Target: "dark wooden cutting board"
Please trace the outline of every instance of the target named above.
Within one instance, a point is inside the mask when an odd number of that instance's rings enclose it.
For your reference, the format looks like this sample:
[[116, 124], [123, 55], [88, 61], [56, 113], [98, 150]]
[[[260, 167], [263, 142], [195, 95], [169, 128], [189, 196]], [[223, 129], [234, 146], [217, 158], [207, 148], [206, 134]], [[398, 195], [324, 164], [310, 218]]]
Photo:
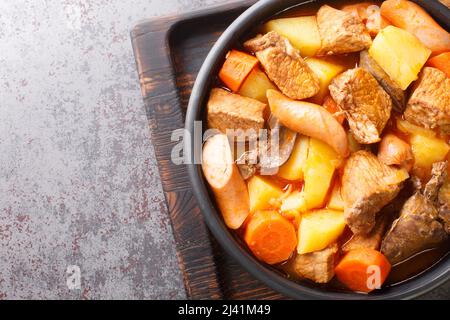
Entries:
[[197, 299], [275, 299], [284, 297], [273, 291], [254, 278], [225, 253], [208, 231], [191, 189], [186, 167], [173, 164], [170, 157], [172, 148], [177, 142], [171, 142], [171, 134], [174, 129], [184, 128], [185, 113], [192, 87], [198, 72], [208, 52], [223, 31], [235, 18], [256, 1], [252, 0], [245, 0], [186, 14], [163, 17], [142, 22], [133, 29], [131, 36], [143, 96], [163, 188], [172, 224], [178, 257], [188, 298]]

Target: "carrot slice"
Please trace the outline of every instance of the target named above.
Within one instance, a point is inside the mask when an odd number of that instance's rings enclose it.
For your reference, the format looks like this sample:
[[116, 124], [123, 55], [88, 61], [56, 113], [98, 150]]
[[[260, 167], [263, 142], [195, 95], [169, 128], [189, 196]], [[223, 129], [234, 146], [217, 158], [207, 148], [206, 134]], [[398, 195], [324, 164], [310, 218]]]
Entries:
[[247, 225], [244, 238], [250, 249], [257, 258], [269, 264], [274, 264], [282, 262], [289, 258], [297, 246], [297, 240], [295, 228], [288, 220], [275, 211], [257, 211], [250, 219]]
[[[343, 124], [345, 120], [345, 116], [342, 112], [342, 111], [334, 100], [331, 96], [332, 95], [327, 95], [324, 100], [323, 105], [323, 107], [332, 114], [333, 114], [337, 121], [341, 124]], [[338, 113], [337, 115], [335, 114]]]
[[382, 285], [386, 279], [391, 269], [391, 265], [385, 256], [378, 251], [367, 248], [362, 248], [349, 251], [335, 268], [335, 273], [339, 281], [345, 285], [350, 289], [354, 291], [364, 292], [368, 293]]
[[428, 61], [426, 65], [432, 67], [436, 68], [446, 73], [447, 77], [450, 77], [450, 52], [446, 52], [434, 57], [429, 60]]
[[233, 50], [228, 53], [226, 60], [219, 73], [219, 78], [223, 81], [226, 86], [234, 92], [237, 92], [247, 77], [250, 73], [255, 67], [258, 63], [258, 59], [248, 54], [235, 50]]

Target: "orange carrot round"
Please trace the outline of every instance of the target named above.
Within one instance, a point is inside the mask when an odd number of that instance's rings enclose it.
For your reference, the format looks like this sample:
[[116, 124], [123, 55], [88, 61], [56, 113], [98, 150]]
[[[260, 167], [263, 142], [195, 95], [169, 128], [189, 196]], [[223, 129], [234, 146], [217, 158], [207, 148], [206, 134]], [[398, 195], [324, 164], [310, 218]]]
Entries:
[[391, 269], [391, 265], [385, 256], [378, 251], [367, 248], [362, 248], [349, 251], [335, 268], [335, 273], [339, 281], [345, 285], [350, 289], [354, 291], [365, 292], [367, 293], [379, 288], [385, 281]]
[[450, 77], [450, 52], [446, 52], [432, 58], [428, 61], [426, 65], [432, 67], [436, 68], [446, 73], [447, 77]]
[[226, 86], [234, 92], [237, 92], [247, 77], [250, 73], [255, 67], [258, 63], [258, 59], [253, 56], [246, 53], [235, 50], [233, 50], [228, 53], [225, 63], [219, 73], [219, 78], [223, 81]]
[[269, 264], [274, 264], [282, 262], [289, 258], [297, 246], [297, 240], [295, 228], [288, 220], [275, 211], [257, 211], [250, 219], [247, 225], [244, 238], [250, 249], [257, 258]]
[[414, 35], [427, 47], [432, 50], [434, 56], [443, 52], [450, 51], [450, 34], [444, 29], [420, 6], [413, 2], [405, 0], [385, 0], [381, 7], [381, 15], [391, 22], [395, 26], [406, 30]]

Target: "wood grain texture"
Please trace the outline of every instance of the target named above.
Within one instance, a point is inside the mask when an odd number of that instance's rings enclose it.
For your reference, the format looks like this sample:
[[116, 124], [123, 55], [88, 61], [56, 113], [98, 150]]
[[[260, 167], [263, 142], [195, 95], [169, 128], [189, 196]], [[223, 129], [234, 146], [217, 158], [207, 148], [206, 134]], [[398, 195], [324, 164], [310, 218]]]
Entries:
[[249, 274], [224, 252], [209, 232], [204, 222], [199, 208], [193, 195], [185, 166], [178, 166], [172, 163], [170, 158], [172, 147], [178, 143], [170, 140], [172, 131], [184, 127], [185, 113], [190, 95], [197, 73], [210, 49], [222, 32], [242, 11], [256, 1], [246, 0], [183, 15], [160, 18], [143, 22], [134, 28], [131, 35], [141, 87], [152, 136], [158, 166], [172, 224], [179, 262], [181, 268], [188, 297], [192, 299], [275, 299], [284, 297], [265, 286]]

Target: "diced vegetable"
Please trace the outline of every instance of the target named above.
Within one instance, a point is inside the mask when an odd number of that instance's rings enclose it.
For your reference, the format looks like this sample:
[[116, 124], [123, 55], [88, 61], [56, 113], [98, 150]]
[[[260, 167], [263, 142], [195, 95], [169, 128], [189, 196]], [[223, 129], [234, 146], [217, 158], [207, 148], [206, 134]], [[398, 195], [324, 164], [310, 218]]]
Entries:
[[345, 116], [342, 112], [342, 111], [332, 97], [328, 94], [325, 98], [323, 103], [323, 107], [332, 114], [333, 114], [336, 119], [341, 124], [343, 124], [345, 120]]
[[287, 180], [294, 181], [303, 179], [306, 162], [308, 153], [309, 143], [309, 137], [303, 136], [298, 136], [295, 143], [294, 148], [288, 161], [283, 165], [280, 168], [277, 175], [282, 178]]
[[323, 206], [336, 168], [340, 165], [340, 159], [336, 152], [329, 146], [325, 143], [317, 139], [311, 138], [304, 176], [305, 184], [304, 186], [305, 198], [308, 209], [318, 208]]
[[251, 72], [240, 88], [239, 93], [240, 95], [258, 100], [264, 103], [267, 103], [267, 97], [266, 92], [270, 89], [276, 90], [276, 88], [269, 79], [266, 74], [257, 67], [251, 71]]
[[378, 159], [382, 162], [387, 165], [398, 165], [403, 167], [408, 170], [411, 170], [414, 162], [414, 156], [411, 149], [410, 145], [395, 135], [393, 134], [386, 134], [383, 138], [379, 145], [378, 155]]
[[272, 199], [276, 199], [280, 198], [283, 194], [283, 192], [281, 188], [269, 180], [260, 176], [253, 176], [248, 182], [248, 189], [250, 200], [250, 212], [254, 212], [260, 210], [268, 209], [272, 206], [270, 204]]
[[316, 16], [303, 16], [305, 17], [288, 18], [284, 18], [272, 20], [265, 24], [264, 28], [264, 32], [274, 31], [288, 39], [294, 47], [300, 50], [300, 54], [303, 56], [313, 56], [317, 53], [321, 46], [321, 41], [316, 19]]
[[337, 211], [326, 209], [308, 212], [302, 215], [299, 230], [299, 240], [297, 250], [298, 254], [304, 254], [321, 250], [325, 248], [336, 241], [344, 231], [345, 225], [344, 213], [341, 211]]
[[274, 264], [282, 262], [288, 259], [295, 249], [297, 242], [296, 232], [293, 224], [283, 217], [278, 213], [274, 211], [257, 211], [250, 219], [247, 225], [244, 238], [251, 251], [255, 254], [256, 257], [269, 264]]
[[379, 64], [395, 83], [399, 85], [402, 90], [407, 89], [410, 84], [417, 79], [420, 71], [425, 64], [431, 54], [431, 50], [427, 48], [415, 37], [405, 30], [393, 26], [389, 26], [380, 31], [380, 32], [374, 40], [369, 52], [370, 56]]
[[425, 128], [420, 127], [410, 123], [410, 122], [404, 120], [398, 119], [397, 122], [397, 128], [402, 132], [408, 134], [415, 134], [430, 137], [435, 137], [437, 133], [433, 131]]
[[296, 211], [299, 212], [305, 212], [308, 210], [307, 209], [303, 191], [293, 191], [289, 196], [282, 200], [281, 211], [284, 212]]
[[366, 27], [372, 37], [374, 37], [383, 29], [390, 25], [389, 21], [387, 20], [382, 16], [381, 15], [380, 11], [379, 11], [372, 13], [368, 18], [366, 23]]
[[334, 150], [344, 157], [349, 154], [348, 143], [345, 131], [341, 124], [331, 114], [321, 106], [315, 104], [302, 101], [296, 101], [288, 98], [282, 94], [274, 90], [268, 90], [267, 95], [272, 114], [279, 119], [282, 124], [293, 131], [321, 140], [332, 146]]
[[448, 77], [450, 77], [450, 52], [445, 52], [428, 60], [427, 65], [428, 66], [436, 68], [444, 72], [447, 76]]
[[322, 104], [326, 95], [329, 93], [328, 87], [334, 77], [335, 77], [346, 69], [346, 65], [338, 61], [340, 60], [329, 58], [328, 59], [322, 58], [309, 58], [305, 60], [312, 71], [316, 74], [319, 79], [320, 89], [319, 93], [314, 96], [311, 100], [312, 103]]
[[412, 151], [414, 155], [415, 161], [415, 167], [419, 167], [421, 168], [428, 169], [432, 167], [433, 163], [443, 161], [446, 157], [450, 149], [449, 145], [443, 140], [438, 138], [429, 137], [424, 135], [417, 134], [411, 136], [410, 139]]
[[385, 256], [378, 251], [367, 248], [362, 248], [349, 251], [334, 269], [338, 280], [347, 286], [351, 290], [367, 293], [380, 288], [385, 281], [391, 269], [391, 265]]
[[395, 26], [404, 29], [412, 34], [416, 37], [427, 47], [433, 51], [433, 55], [439, 54], [443, 52], [450, 51], [450, 34], [444, 29], [421, 7], [417, 4], [411, 1], [401, 0], [388, 0], [383, 2], [381, 9], [381, 14]]
[[250, 73], [258, 64], [258, 59], [246, 53], [235, 50], [233, 50], [228, 53], [225, 62], [221, 69], [219, 73], [219, 78], [223, 81], [226, 86], [234, 92], [238, 91], [244, 81]]
[[327, 208], [340, 211], [344, 211], [345, 204], [341, 194], [341, 187], [339, 183], [335, 183], [333, 188], [331, 192], [330, 198], [328, 202]]

